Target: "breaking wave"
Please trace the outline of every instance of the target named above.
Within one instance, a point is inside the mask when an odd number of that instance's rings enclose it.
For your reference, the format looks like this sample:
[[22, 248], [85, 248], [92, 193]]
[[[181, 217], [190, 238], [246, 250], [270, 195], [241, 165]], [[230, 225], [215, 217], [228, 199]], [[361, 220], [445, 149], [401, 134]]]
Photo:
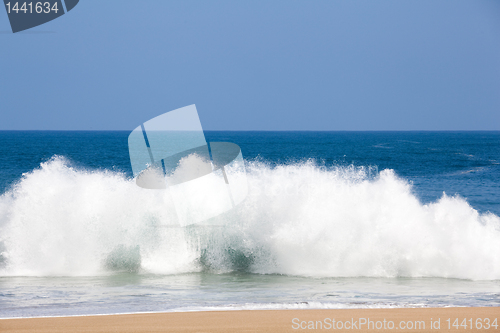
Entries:
[[135, 181], [117, 172], [77, 169], [62, 157], [54, 157], [20, 179], [15, 185], [0, 197], [0, 276], [97, 275], [118, 271], [128, 271], [140, 274], [173, 274], [203, 271], [222, 273], [237, 271], [265, 274], [281, 274], [318, 277], [436, 277], [493, 280], [500, 279], [500, 218], [492, 213], [480, 214], [461, 197], [443, 195], [438, 201], [425, 205], [416, 198], [409, 182], [399, 177], [391, 170], [383, 170], [377, 177], [368, 177], [367, 169], [350, 166], [327, 168], [318, 167], [313, 161], [271, 167], [261, 162], [247, 162], [249, 194], [246, 200], [231, 211], [201, 225], [182, 228], [175, 225], [176, 217], [168, 191], [143, 189], [135, 185]]

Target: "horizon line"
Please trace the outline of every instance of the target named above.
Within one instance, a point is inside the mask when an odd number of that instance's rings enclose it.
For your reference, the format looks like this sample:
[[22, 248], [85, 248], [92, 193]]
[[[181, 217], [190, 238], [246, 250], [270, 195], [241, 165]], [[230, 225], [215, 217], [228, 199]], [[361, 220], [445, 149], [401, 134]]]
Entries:
[[[456, 129], [448, 130], [450, 129], [435, 129], [429, 130], [425, 129], [407, 130], [401, 129], [403, 130], [339, 130], [335, 129], [331, 130], [297, 129], [290, 130], [276, 129], [268, 130], [270, 129], [262, 129], [258, 130], [254, 129], [246, 130], [229, 130], [209, 129], [207, 130], [203, 129], [204, 132], [500, 132], [500, 129], [474, 129], [470, 130]], [[0, 132], [128, 132], [134, 130], [120, 129], [76, 129], [78, 130], [72, 129], [0, 129]]]

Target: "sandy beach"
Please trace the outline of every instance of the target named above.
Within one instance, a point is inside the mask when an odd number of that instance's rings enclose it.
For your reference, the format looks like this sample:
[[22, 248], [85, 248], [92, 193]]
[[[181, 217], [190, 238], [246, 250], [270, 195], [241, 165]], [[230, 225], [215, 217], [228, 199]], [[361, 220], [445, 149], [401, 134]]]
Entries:
[[9, 319], [0, 320], [0, 332], [6, 332], [109, 332], [286, 332], [309, 331], [346, 331], [353, 330], [361, 332], [387, 332], [396, 330], [406, 332], [499, 331], [500, 312], [500, 307], [461, 307], [459, 308], [412, 308], [366, 309], [310, 310], [263, 310], [241, 311], [220, 311], [110, 315], [43, 318]]

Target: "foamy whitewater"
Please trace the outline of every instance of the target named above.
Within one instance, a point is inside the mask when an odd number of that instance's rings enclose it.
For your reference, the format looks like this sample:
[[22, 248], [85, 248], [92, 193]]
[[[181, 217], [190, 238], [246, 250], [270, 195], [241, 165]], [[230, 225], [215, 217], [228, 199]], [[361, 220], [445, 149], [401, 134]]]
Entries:
[[411, 184], [395, 175], [392, 170], [384, 170], [376, 177], [369, 179], [364, 168], [348, 167], [321, 168], [310, 162], [272, 167], [256, 162], [247, 164], [249, 196], [236, 210], [211, 220], [209, 225], [182, 228], [173, 226], [173, 209], [168, 192], [142, 189], [122, 174], [108, 171], [92, 171], [73, 168], [63, 157], [54, 157], [39, 168], [23, 175], [20, 181], [0, 198], [0, 236], [3, 266], [0, 270], [1, 276], [90, 276], [109, 273], [114, 270], [127, 270], [141, 273], [174, 274], [205, 271], [225, 273], [237, 270], [262, 274], [281, 274], [312, 277], [437, 277], [482, 280], [500, 280], [500, 217], [490, 213], [480, 214], [459, 196], [450, 197], [445, 194], [436, 202], [423, 206], [412, 192]]

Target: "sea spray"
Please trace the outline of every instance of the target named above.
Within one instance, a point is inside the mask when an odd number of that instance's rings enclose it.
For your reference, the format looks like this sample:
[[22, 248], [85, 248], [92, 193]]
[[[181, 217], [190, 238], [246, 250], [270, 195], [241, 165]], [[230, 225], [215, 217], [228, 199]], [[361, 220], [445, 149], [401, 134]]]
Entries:
[[412, 185], [389, 170], [384, 170], [376, 177], [369, 177], [369, 169], [351, 166], [319, 167], [312, 161], [271, 167], [261, 162], [247, 162], [249, 194], [246, 200], [231, 211], [208, 221], [204, 225], [181, 228], [177, 226], [175, 209], [168, 191], [148, 190], [137, 187], [132, 179], [116, 172], [73, 168], [63, 157], [55, 157], [25, 175], [9, 190], [0, 197], [0, 276], [13, 275], [98, 275], [120, 270], [131, 271], [136, 273], [173, 274], [202, 271], [217, 273], [240, 271], [264, 274], [282, 274], [318, 277], [368, 276], [373, 277], [442, 277], [491, 280], [500, 278], [500, 218], [492, 213], [480, 214], [461, 197], [444, 195], [437, 201], [423, 206], [412, 191]]

